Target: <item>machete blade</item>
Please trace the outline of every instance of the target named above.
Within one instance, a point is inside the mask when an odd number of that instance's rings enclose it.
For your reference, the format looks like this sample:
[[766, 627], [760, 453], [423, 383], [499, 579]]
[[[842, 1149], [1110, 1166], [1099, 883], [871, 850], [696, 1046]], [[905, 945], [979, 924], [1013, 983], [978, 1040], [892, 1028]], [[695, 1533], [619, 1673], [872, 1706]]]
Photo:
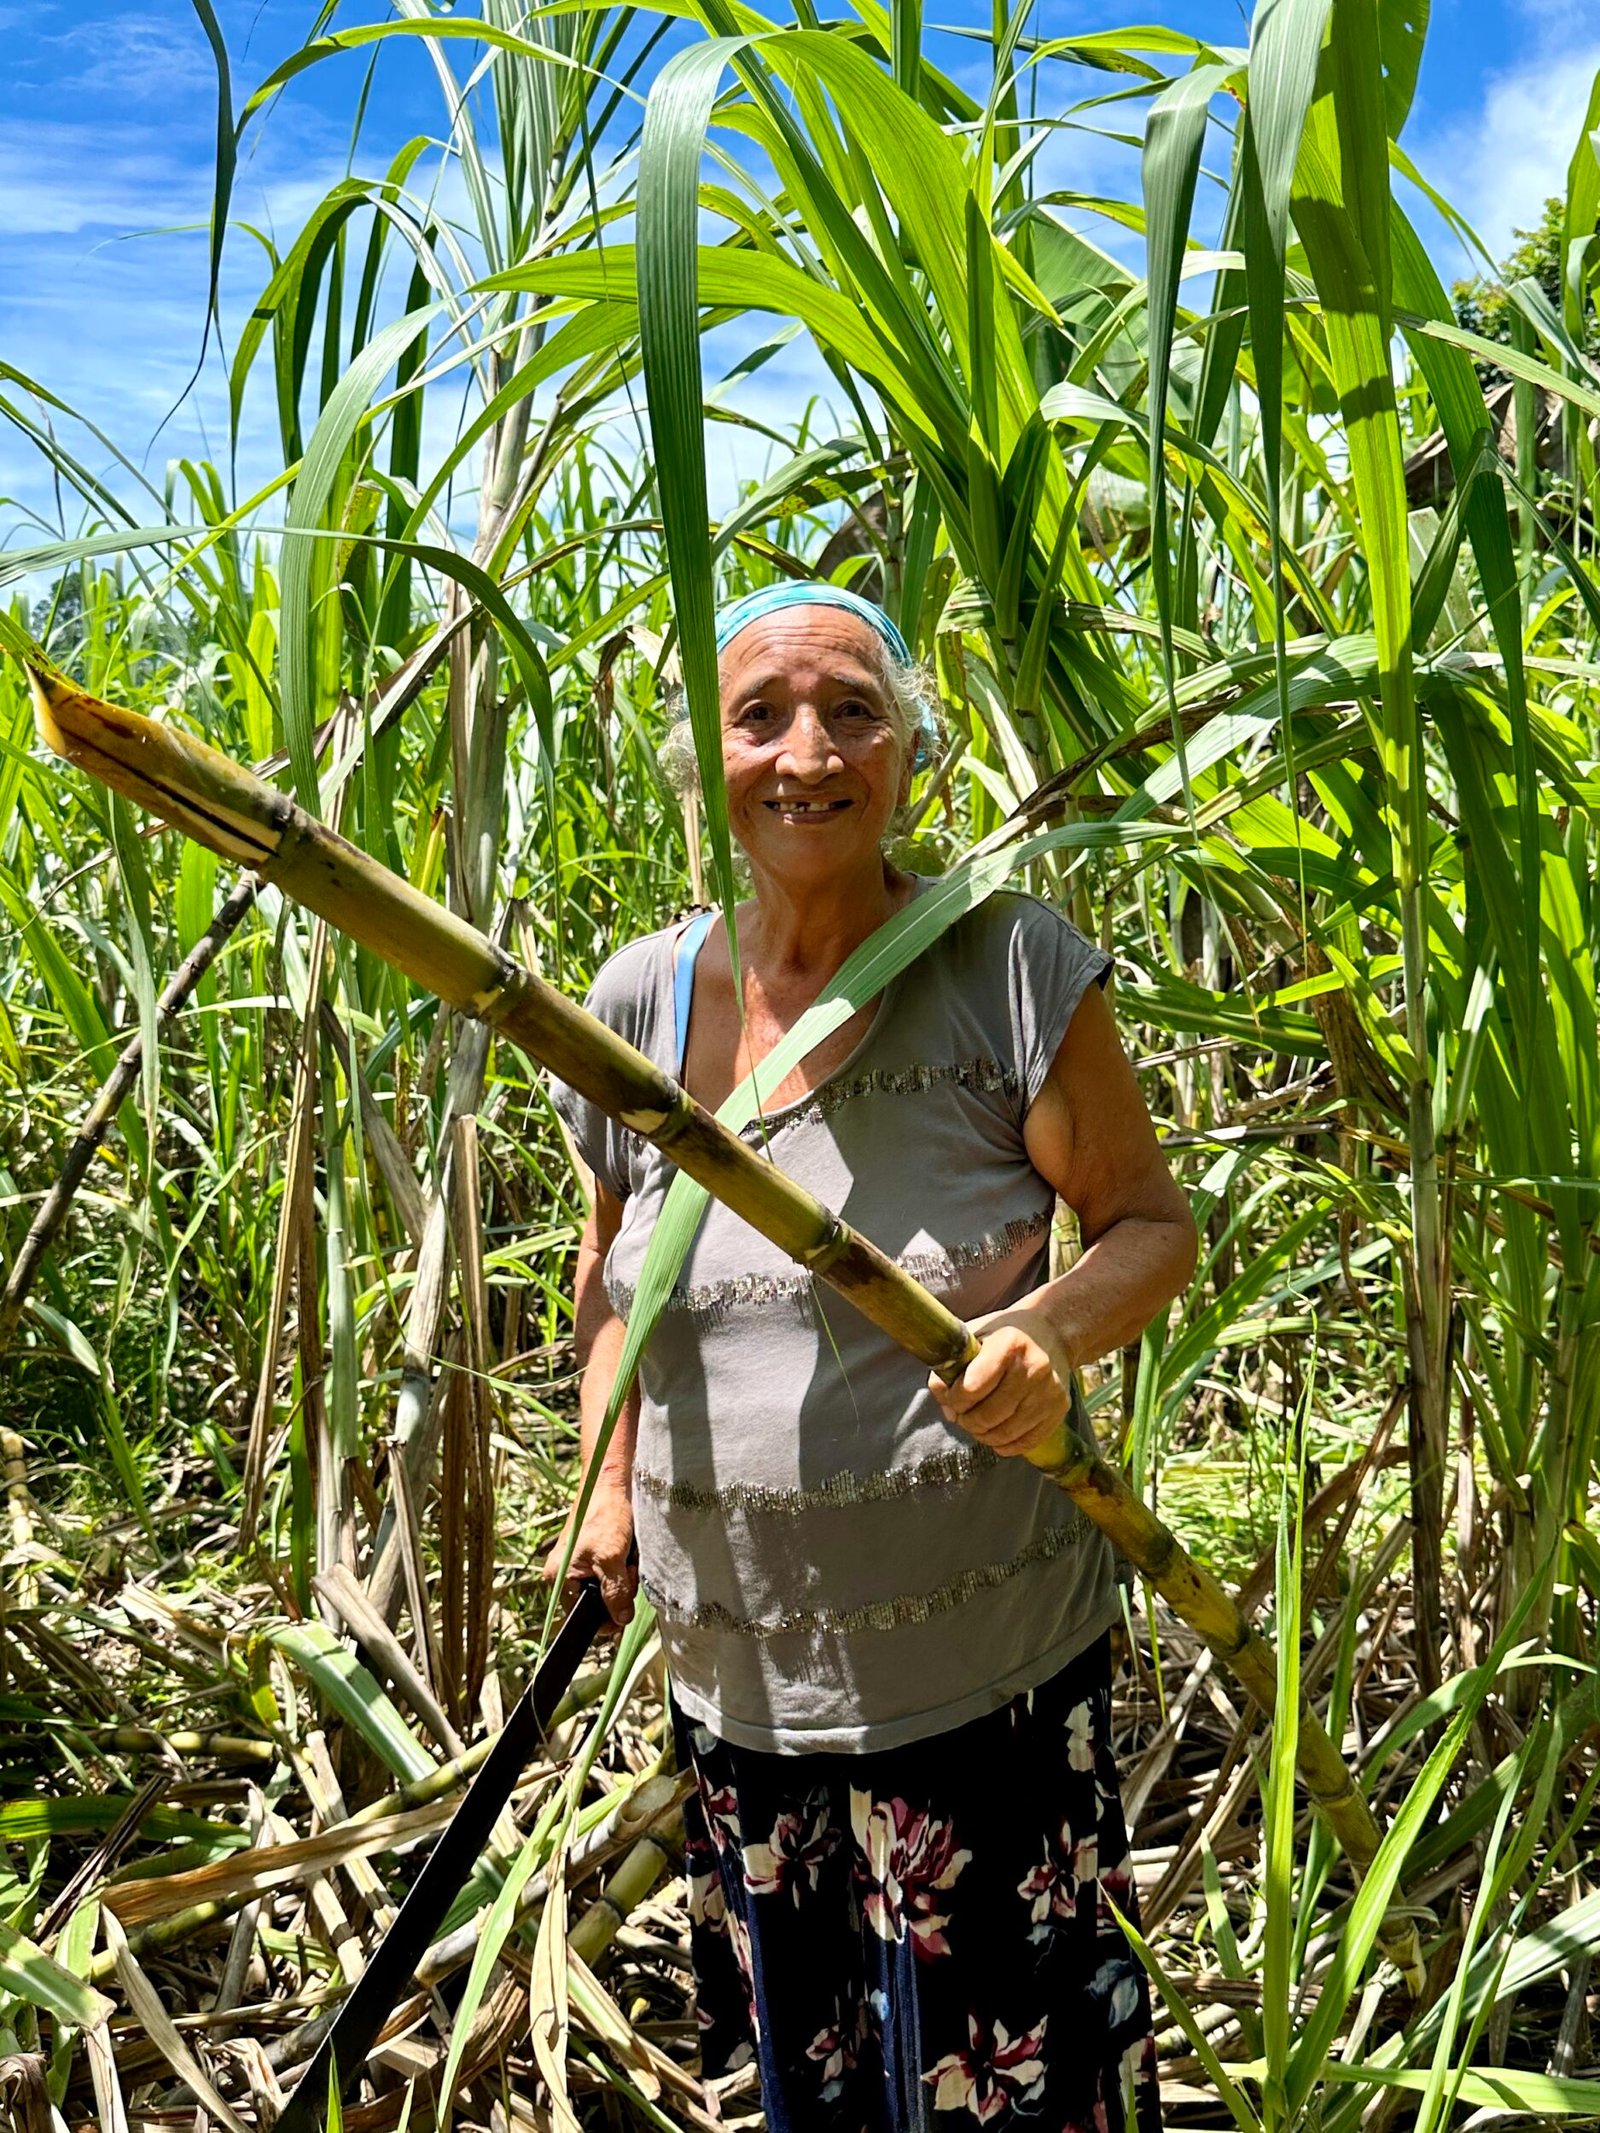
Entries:
[[327, 2118], [331, 2068], [337, 2066], [340, 2095], [348, 2096], [362, 2073], [376, 2039], [480, 1855], [525, 1766], [544, 1739], [549, 1722], [608, 1612], [598, 1583], [586, 1579], [527, 1690], [519, 1700], [368, 1963], [303, 2072], [276, 2125], [275, 2133], [323, 2133]]

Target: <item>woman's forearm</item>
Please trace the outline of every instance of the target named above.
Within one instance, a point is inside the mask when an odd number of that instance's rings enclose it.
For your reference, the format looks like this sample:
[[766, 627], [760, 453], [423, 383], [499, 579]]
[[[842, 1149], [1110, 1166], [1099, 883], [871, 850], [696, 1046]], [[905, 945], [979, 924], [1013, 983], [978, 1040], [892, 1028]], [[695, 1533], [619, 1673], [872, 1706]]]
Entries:
[[[587, 1348], [580, 1387], [580, 1443], [585, 1475], [592, 1464], [621, 1357], [625, 1333], [624, 1322], [608, 1309], [606, 1317], [593, 1329]], [[638, 1383], [630, 1388], [602, 1460], [595, 1488], [630, 1496], [639, 1414]]]
[[1196, 1233], [1186, 1204], [1175, 1206], [1172, 1216], [1128, 1216], [1102, 1233], [1065, 1274], [1033, 1291], [1011, 1308], [1037, 1310], [1056, 1333], [1075, 1370], [1137, 1340], [1191, 1280], [1196, 1261]]
[[[564, 1579], [570, 1590], [586, 1578], [598, 1579], [613, 1621], [624, 1625], [633, 1615], [637, 1576], [632, 1557], [631, 1481], [639, 1410], [637, 1388], [630, 1387], [600, 1461], [581, 1524], [576, 1527], [576, 1505], [544, 1568], [547, 1580]], [[580, 1244], [575, 1287], [575, 1351], [580, 1370], [580, 1446], [585, 1480], [594, 1465], [622, 1354], [626, 1329], [611, 1306], [603, 1281], [604, 1257], [616, 1232], [619, 1203], [599, 1195]]]
[[[574, 1284], [574, 1347], [580, 1371], [580, 1445], [585, 1475], [592, 1464], [623, 1351], [626, 1327], [613, 1308], [604, 1281], [605, 1262], [621, 1211], [611, 1203], [598, 1203], [579, 1244]], [[630, 1389], [605, 1454], [596, 1487], [630, 1494], [639, 1409], [637, 1384]]]

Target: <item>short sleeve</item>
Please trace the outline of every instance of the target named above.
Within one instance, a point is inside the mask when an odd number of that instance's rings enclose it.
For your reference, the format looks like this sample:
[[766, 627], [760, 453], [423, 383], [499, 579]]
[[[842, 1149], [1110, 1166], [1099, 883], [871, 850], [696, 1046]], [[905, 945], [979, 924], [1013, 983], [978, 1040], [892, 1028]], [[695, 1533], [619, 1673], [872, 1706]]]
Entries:
[[551, 1103], [567, 1129], [581, 1159], [599, 1182], [618, 1200], [626, 1198], [630, 1189], [626, 1130], [570, 1086], [552, 1077], [550, 1084]]
[[[651, 936], [619, 952], [602, 967], [583, 1002], [587, 1011], [637, 1047], [651, 1053], [652, 1008], [657, 975], [652, 951], [657, 937]], [[631, 1158], [638, 1137], [569, 1085], [551, 1075], [548, 1085], [551, 1101], [582, 1159], [597, 1179], [617, 1200], [625, 1199], [631, 1190]]]
[[1104, 986], [1113, 969], [1113, 958], [1058, 913], [1038, 900], [1025, 897], [1013, 935], [1010, 979], [1012, 1024], [1024, 1114], [1044, 1084], [1076, 1008], [1091, 985]]

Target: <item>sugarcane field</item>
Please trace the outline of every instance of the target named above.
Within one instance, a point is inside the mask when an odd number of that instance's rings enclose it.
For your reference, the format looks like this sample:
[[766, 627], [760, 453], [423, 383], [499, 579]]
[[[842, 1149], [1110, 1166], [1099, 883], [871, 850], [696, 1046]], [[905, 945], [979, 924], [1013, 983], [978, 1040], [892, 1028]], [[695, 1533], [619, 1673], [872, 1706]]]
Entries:
[[57, 0], [0, 14], [0, 910], [0, 2122], [17, 2133], [719, 2133], [1460, 2133], [1600, 2123], [1600, 28], [1574, 0], [1178, 0], [1135, 27], [1105, 4], [692, 0]]

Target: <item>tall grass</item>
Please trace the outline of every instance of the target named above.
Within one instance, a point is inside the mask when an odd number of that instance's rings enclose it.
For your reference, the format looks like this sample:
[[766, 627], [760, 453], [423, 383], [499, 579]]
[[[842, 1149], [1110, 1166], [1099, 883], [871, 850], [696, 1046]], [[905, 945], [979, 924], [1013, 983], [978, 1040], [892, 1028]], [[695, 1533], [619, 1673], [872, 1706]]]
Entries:
[[[1203, 1272], [1181, 1311], [1088, 1389], [1133, 1482], [1249, 1559], [1203, 1482], [1208, 1462], [1257, 1476], [1279, 1529], [1269, 1603], [1285, 1671], [1345, 1741], [1392, 1835], [1361, 1893], [1296, 1807], [1288, 1726], [1264, 1751], [1260, 1872], [1242, 1901], [1213, 1858], [1237, 1834], [1223, 1779], [1178, 1832], [1146, 1911], [1151, 1954], [1191, 2054], [1242, 2128], [1487, 2108], [1596, 2115], [1580, 2044], [1590, 1949], [1597, 1503], [1596, 583], [1590, 517], [1600, 380], [1586, 354], [1600, 168], [1587, 130], [1572, 156], [1563, 313], [1520, 284], [1511, 349], [1461, 330], [1395, 181], [1425, 18], [1367, 0], [1265, 0], [1240, 51], [1153, 29], [1036, 41], [1024, 16], [997, 21], [985, 94], [943, 75], [912, 7], [779, 27], [745, 7], [461, 13], [403, 0], [390, 24], [326, 28], [225, 117], [246, 139], [282, 81], [422, 41], [469, 204], [465, 235], [418, 184], [414, 154], [335, 188], [282, 249], [229, 363], [235, 424], [265, 395], [277, 411], [282, 477], [257, 498], [186, 462], [166, 498], [107, 486], [36, 427], [78, 523], [5, 567], [48, 599], [13, 605], [8, 640], [36, 632], [89, 690], [186, 720], [573, 992], [614, 944], [732, 882], [716, 752], [712, 594], [853, 550], [938, 678], [954, 748], [928, 780], [910, 864], [1011, 866], [1019, 832], [1078, 825], [1024, 876], [1118, 950], [1117, 1009], [1207, 1233]], [[583, 1195], [540, 1087], [484, 1035], [265, 892], [214, 930], [234, 881], [34, 752], [22, 689], [5, 679], [0, 760], [0, 1046], [22, 1099], [0, 1126], [16, 1540], [2, 1688], [50, 1739], [64, 1627], [95, 1607], [94, 1526], [155, 1566], [170, 1528], [212, 1570], [237, 1533], [245, 1662], [214, 1654], [234, 1719], [283, 1744], [286, 1694], [331, 1698], [393, 1784], [437, 1760], [419, 1718], [340, 1696], [341, 1574], [401, 1630], [457, 1738], [493, 1709], [495, 1640], [538, 1632], [516, 1598], [573, 1485], [566, 1267]], [[830, 366], [851, 430], [786, 434], [764, 483], [718, 526], [706, 506], [701, 336], [734, 319], [755, 347], [798, 325]], [[1102, 123], [1105, 88], [1144, 140], [1140, 198], [1089, 204], [1145, 240], [1139, 273], [1039, 177], [1053, 123]], [[48, 1920], [48, 1852], [7, 1915], [52, 1930], [0, 1977], [24, 2045], [94, 2023], [41, 1962], [99, 1977], [89, 1925]], [[1564, 412], [1564, 472], [1507, 464], [1478, 377], [1486, 355]], [[1382, 2005], [1370, 1955], [1385, 1900], [1421, 1908], [1436, 1990], [1413, 2015]], [[51, 1248], [26, 1257], [22, 1237], [129, 1040], [138, 1040]], [[682, 673], [706, 797], [688, 823], [655, 763], [668, 673]], [[1408, 501], [1407, 454], [1442, 431], [1452, 479], [1441, 504]], [[1255, 2009], [1220, 2026], [1172, 1971], [1218, 1971]], [[1225, 173], [1219, 264], [1193, 229], [1201, 171]], [[161, 988], [211, 928], [216, 955], [168, 1021]], [[70, 1750], [87, 1792], [129, 1777], [88, 1734]], [[1555, 1989], [1553, 2027], [1506, 2051], [1511, 2010]], [[1392, 1683], [1393, 1719], [1375, 1741], [1360, 1729], [1368, 1676]], [[474, 411], [441, 447], [427, 415], [467, 387]], [[551, 1804], [518, 1874], [541, 1872], [563, 1818]]]

